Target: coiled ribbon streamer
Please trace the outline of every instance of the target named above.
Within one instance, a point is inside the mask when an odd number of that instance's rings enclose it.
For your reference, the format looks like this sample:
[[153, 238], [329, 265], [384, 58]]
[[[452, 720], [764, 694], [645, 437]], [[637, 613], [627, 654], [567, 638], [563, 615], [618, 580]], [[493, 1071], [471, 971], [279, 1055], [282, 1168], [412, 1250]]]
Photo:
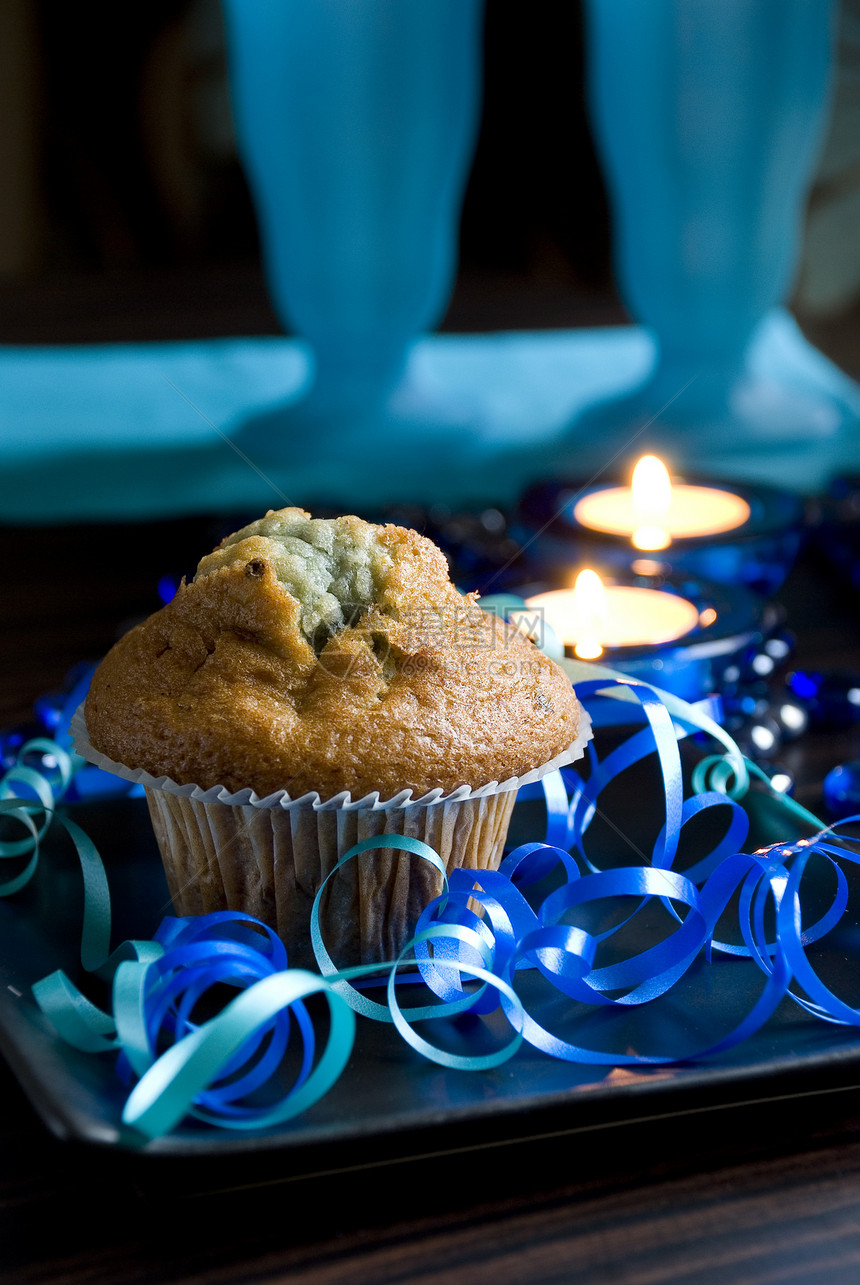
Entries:
[[[437, 852], [419, 840], [391, 834], [361, 841], [346, 853], [318, 892], [311, 917], [311, 938], [321, 975], [289, 968], [283, 946], [269, 928], [232, 911], [188, 920], [165, 919], [152, 942], [127, 942], [109, 955], [110, 912], [104, 868], [87, 837], [67, 817], [62, 819], [79, 852], [86, 896], [81, 955], [83, 967], [111, 981], [111, 1013], [98, 1009], [60, 972], [34, 985], [35, 999], [65, 1040], [91, 1052], [119, 1052], [118, 1071], [134, 1082], [122, 1118], [145, 1138], [166, 1132], [188, 1115], [231, 1129], [267, 1129], [306, 1109], [335, 1083], [352, 1051], [356, 1015], [391, 1023], [414, 1051], [446, 1067], [479, 1071], [512, 1057], [523, 1040], [562, 1060], [605, 1065], [649, 1065], [712, 1055], [734, 1046], [757, 1031], [787, 995], [816, 1017], [842, 1024], [860, 1024], [860, 1011], [835, 995], [817, 975], [807, 951], [840, 921], [848, 901], [848, 884], [841, 863], [860, 864], [860, 850], [833, 829], [748, 854], [741, 852], [749, 821], [740, 803], [758, 769], [746, 761], [723, 729], [685, 702], [596, 665], [564, 661], [583, 704], [596, 694], [627, 701], [645, 724], [601, 762], [590, 745], [588, 777], [569, 767], [537, 783], [547, 808], [544, 840], [521, 845], [506, 857], [498, 871], [454, 870], [448, 878]], [[528, 1011], [516, 987], [516, 973], [534, 969], [571, 1002], [627, 1010], [665, 995], [703, 953], [740, 957], [755, 964], [763, 976], [759, 998], [730, 1032], [679, 1053], [609, 1052], [564, 1040]], [[442, 893], [422, 912], [413, 940], [390, 963], [339, 969], [325, 947], [320, 910], [329, 881], [365, 851], [394, 848], [432, 865], [442, 880]], [[604, 790], [633, 764], [656, 752], [666, 817], [645, 864], [601, 871], [588, 850], [588, 830]], [[0, 856], [19, 856], [43, 834], [54, 812], [54, 794], [24, 767], [3, 781], [1, 807], [23, 822], [30, 838], [0, 847]], [[507, 1025], [491, 1052], [455, 1053], [417, 1033], [422, 1020], [503, 1014]], [[601, 949], [655, 899], [671, 913], [672, 930], [636, 953], [601, 964]], [[724, 836], [684, 873], [673, 869], [683, 828], [694, 817], [717, 806], [728, 811]], [[822, 857], [835, 877], [833, 899], [814, 923], [805, 923], [800, 884], [811, 858]], [[678, 739], [693, 731], [705, 731], [725, 749], [696, 765], [692, 798], [684, 799]], [[619, 923], [598, 934], [566, 922], [585, 906], [610, 900], [621, 908]], [[318, 993], [328, 1004], [328, 1035], [320, 1055], [305, 1000]], [[398, 996], [399, 983], [417, 975], [432, 1001], [404, 1008]], [[215, 1016], [196, 1017], [213, 991], [226, 985], [238, 994]], [[792, 800], [778, 796], [788, 824], [820, 827], [820, 822]], [[561, 883], [533, 907], [525, 891], [552, 874]], [[735, 899], [740, 941], [717, 937]], [[283, 1067], [293, 1030], [300, 1037], [285, 1089]], [[8, 894], [32, 877], [35, 855], [22, 873], [4, 885]], [[385, 987], [385, 1003], [367, 993], [368, 984]], [[60, 788], [69, 766], [57, 755]], [[16, 788], [30, 792], [31, 799], [10, 798]]]

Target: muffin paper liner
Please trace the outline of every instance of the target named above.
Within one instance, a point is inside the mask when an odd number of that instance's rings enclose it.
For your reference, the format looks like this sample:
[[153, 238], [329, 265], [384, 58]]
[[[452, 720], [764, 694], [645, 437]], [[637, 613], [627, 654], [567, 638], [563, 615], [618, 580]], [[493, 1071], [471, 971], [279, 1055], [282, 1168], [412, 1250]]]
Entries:
[[[592, 734], [590, 718], [580, 706], [580, 734], [562, 754], [522, 775], [472, 789], [465, 785], [447, 793], [438, 788], [414, 800], [408, 788], [383, 801], [377, 791], [355, 801], [347, 791], [323, 801], [316, 791], [292, 800], [285, 790], [260, 798], [254, 791], [184, 785], [115, 762], [91, 747], [81, 706], [69, 726], [76, 751], [96, 766], [144, 787], [175, 910], [178, 915], [196, 915], [227, 908], [246, 911], [274, 927], [287, 945], [292, 966], [314, 966], [309, 933], [310, 913], [318, 888], [339, 860], [357, 841], [390, 832], [421, 839], [436, 850], [449, 872], [456, 867], [495, 869], [499, 864], [518, 789], [581, 757]], [[363, 853], [332, 880], [319, 916], [327, 949], [341, 966], [395, 958], [404, 945], [422, 908], [441, 891], [441, 876], [428, 864], [392, 848]]]
[[405, 789], [383, 801], [377, 792], [372, 792], [355, 801], [349, 791], [343, 791], [324, 801], [317, 792], [309, 792], [294, 799], [284, 790], [261, 797], [249, 787], [233, 793], [223, 786], [214, 786], [205, 790], [195, 784], [180, 785], [167, 776], [155, 777], [145, 771], [128, 767], [103, 755], [89, 741], [82, 703], [72, 718], [69, 729], [76, 751], [89, 762], [128, 781], [184, 798], [206, 803], [216, 802], [234, 805], [251, 805], [258, 808], [280, 808], [287, 810], [301, 806], [311, 806], [316, 810], [388, 810], [410, 806], [427, 806], [438, 803], [463, 801], [518, 789], [579, 758], [592, 736], [591, 718], [579, 704], [580, 722], [578, 736], [570, 746], [552, 759], [518, 777], [511, 777], [501, 783], [494, 781], [476, 789], [463, 785], [447, 793], [439, 787], [415, 799], [411, 789]]

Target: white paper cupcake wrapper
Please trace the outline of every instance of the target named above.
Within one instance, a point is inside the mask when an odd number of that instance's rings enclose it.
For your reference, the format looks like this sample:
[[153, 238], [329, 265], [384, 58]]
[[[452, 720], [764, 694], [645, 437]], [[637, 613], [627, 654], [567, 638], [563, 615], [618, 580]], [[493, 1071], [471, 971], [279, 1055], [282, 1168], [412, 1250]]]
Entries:
[[476, 789], [463, 785], [450, 792], [437, 788], [415, 799], [411, 789], [402, 790], [384, 801], [376, 791], [354, 801], [349, 791], [344, 791], [324, 801], [317, 792], [309, 792], [293, 800], [285, 789], [261, 798], [249, 787], [232, 793], [224, 786], [215, 786], [205, 789], [193, 784], [180, 785], [167, 776], [155, 777], [143, 770], [130, 768], [99, 752], [89, 743], [83, 703], [72, 718], [69, 729], [76, 751], [89, 762], [130, 782], [200, 802], [289, 810], [299, 807], [323, 811], [387, 810], [469, 800], [517, 790], [580, 758], [593, 735], [590, 716], [580, 705], [579, 733], [572, 745], [551, 760], [519, 776], [511, 777], [502, 782], [492, 781]]
[[[175, 910], [178, 915], [197, 915], [228, 908], [245, 911], [269, 923], [283, 937], [292, 966], [314, 967], [309, 928], [311, 908], [318, 889], [340, 859], [357, 841], [389, 833], [409, 836], [427, 842], [439, 855], [445, 868], [496, 869], [500, 861], [517, 790], [581, 756], [592, 733], [588, 715], [582, 710], [579, 737], [560, 755], [521, 776], [473, 789], [465, 785], [446, 794], [438, 788], [415, 800], [410, 789], [382, 801], [377, 791], [355, 801], [346, 791], [324, 802], [316, 792], [292, 800], [284, 790], [261, 799], [250, 789], [230, 793], [224, 786], [205, 790], [129, 768], [97, 752], [89, 742], [81, 708], [70, 724], [76, 750], [93, 764], [144, 787]], [[442, 890], [437, 870], [399, 850], [382, 848], [365, 853], [338, 874], [319, 919], [327, 949], [341, 965], [394, 959], [412, 934], [420, 910]]]

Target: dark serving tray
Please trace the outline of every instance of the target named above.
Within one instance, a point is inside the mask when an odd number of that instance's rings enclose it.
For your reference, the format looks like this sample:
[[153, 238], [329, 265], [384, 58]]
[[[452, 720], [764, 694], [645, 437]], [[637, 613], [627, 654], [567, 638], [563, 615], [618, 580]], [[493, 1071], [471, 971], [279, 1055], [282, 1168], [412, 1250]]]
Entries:
[[[589, 1067], [558, 1062], [526, 1045], [497, 1070], [477, 1073], [449, 1070], [426, 1061], [408, 1047], [390, 1026], [360, 1019], [352, 1059], [334, 1089], [302, 1116], [270, 1131], [241, 1134], [189, 1121], [167, 1136], [146, 1143], [120, 1122], [125, 1090], [115, 1073], [112, 1056], [83, 1054], [63, 1043], [38, 1011], [30, 992], [31, 983], [61, 965], [76, 979], [81, 900], [76, 856], [57, 826], [45, 842], [41, 867], [28, 889], [0, 904], [0, 1039], [5, 1056], [45, 1124], [57, 1137], [125, 1154], [211, 1164], [228, 1158], [234, 1176], [244, 1157], [261, 1173], [274, 1162], [281, 1177], [344, 1171], [400, 1160], [467, 1152], [633, 1124], [784, 1101], [815, 1100], [860, 1084], [860, 1039], [856, 1030], [816, 1021], [788, 1000], [760, 1032], [741, 1046], [713, 1059], [647, 1068]], [[682, 1033], [703, 1043], [716, 1016], [727, 1031], [760, 991], [761, 975], [745, 961], [730, 960], [700, 968], [685, 996], [673, 993], [628, 1015], [597, 1013], [577, 1027], [577, 1038], [593, 1047], [608, 1039], [614, 1048], [635, 1047], [655, 1052]], [[114, 901], [114, 944], [128, 936], [150, 936], [170, 908], [158, 854], [141, 799], [75, 806], [73, 815], [95, 840], [107, 863]], [[856, 944], [848, 927], [830, 935], [823, 960], [829, 982], [850, 989]], [[539, 978], [523, 974], [524, 995], [547, 1022], [559, 1020], [559, 1002], [535, 991]]]

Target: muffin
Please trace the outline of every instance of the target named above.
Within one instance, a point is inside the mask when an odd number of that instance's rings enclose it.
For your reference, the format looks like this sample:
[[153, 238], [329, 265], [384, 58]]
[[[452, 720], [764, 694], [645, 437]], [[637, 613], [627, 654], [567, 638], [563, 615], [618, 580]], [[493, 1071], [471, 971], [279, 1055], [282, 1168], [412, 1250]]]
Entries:
[[[566, 675], [522, 634], [481, 611], [474, 595], [462, 596], [450, 582], [445, 558], [432, 542], [405, 528], [370, 524], [354, 516], [317, 520], [299, 508], [286, 508], [269, 514], [225, 539], [169, 604], [120, 639], [96, 671], [85, 706], [86, 755], [144, 784], [176, 911], [188, 915], [227, 907], [246, 910], [274, 926], [286, 942], [292, 963], [309, 962], [308, 913], [320, 884], [342, 854], [360, 838], [395, 832], [427, 840], [448, 867], [495, 868], [500, 859], [517, 786], [581, 752], [581, 711]], [[323, 912], [323, 934], [330, 952], [342, 963], [389, 958], [403, 946], [418, 911], [437, 890], [435, 871], [420, 859], [390, 849], [367, 853], [338, 874]]]

